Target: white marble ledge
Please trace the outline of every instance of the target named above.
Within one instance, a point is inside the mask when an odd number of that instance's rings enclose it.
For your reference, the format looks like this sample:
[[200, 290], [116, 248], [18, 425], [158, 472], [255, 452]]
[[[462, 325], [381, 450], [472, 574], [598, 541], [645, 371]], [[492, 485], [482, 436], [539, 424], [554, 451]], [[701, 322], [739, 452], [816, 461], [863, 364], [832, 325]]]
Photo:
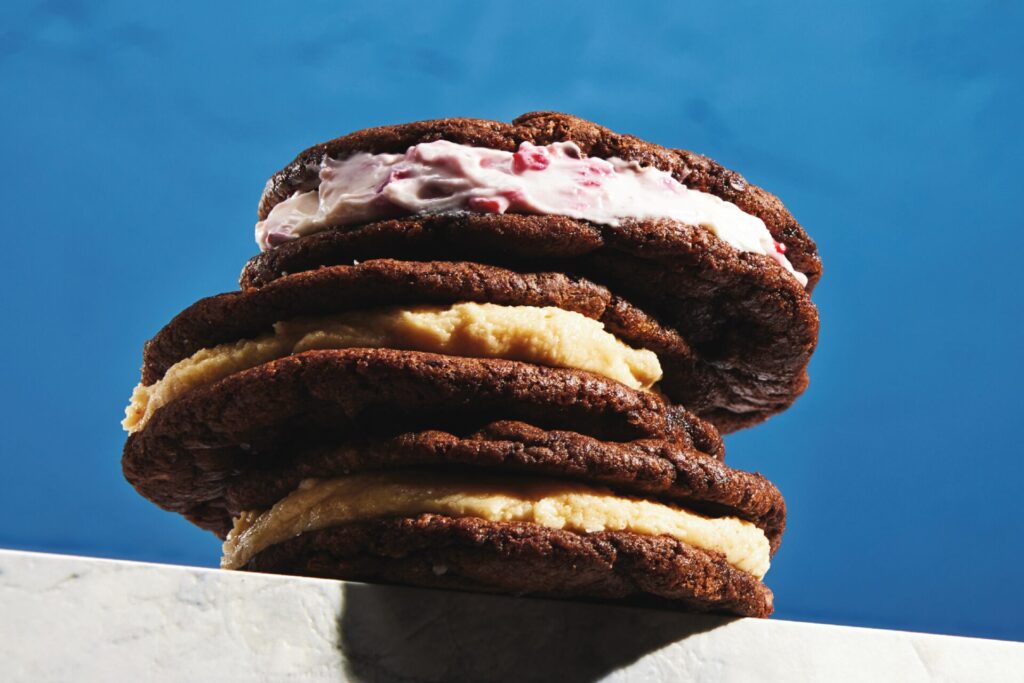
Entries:
[[655, 610], [390, 587], [0, 550], [0, 680], [7, 681], [374, 681], [683, 681], [1024, 681], [1024, 643], [1017, 643], [780, 621], [702, 617]]

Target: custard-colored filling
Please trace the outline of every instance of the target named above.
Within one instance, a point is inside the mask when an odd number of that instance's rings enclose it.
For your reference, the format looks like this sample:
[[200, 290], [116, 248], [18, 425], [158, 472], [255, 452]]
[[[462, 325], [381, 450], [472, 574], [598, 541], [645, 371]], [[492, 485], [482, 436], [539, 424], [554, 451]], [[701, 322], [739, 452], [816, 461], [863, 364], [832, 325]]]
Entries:
[[323, 318], [299, 319], [277, 323], [272, 334], [204, 349], [173, 365], [160, 380], [148, 386], [139, 384], [133, 392], [122, 426], [131, 433], [142, 428], [155, 410], [192, 389], [215, 382], [227, 376], [288, 355], [314, 349], [333, 349], [363, 347], [406, 349], [469, 357], [499, 358], [588, 371], [619, 381], [635, 389], [648, 389], [662, 377], [658, 357], [651, 351], [631, 348], [604, 329], [603, 324], [578, 313], [553, 307], [505, 306], [486, 303], [460, 303], [446, 307], [393, 308], [351, 312]]
[[473, 517], [495, 522], [525, 522], [584, 534], [605, 531], [623, 531], [645, 535], [667, 535], [704, 550], [721, 553], [732, 566], [761, 578], [769, 568], [769, 543], [760, 527], [735, 517], [710, 518], [675, 506], [615, 495], [609, 490], [568, 482], [518, 477], [401, 471], [357, 474], [329, 480], [307, 480], [269, 510], [244, 512], [236, 521], [223, 546], [222, 567], [236, 569], [245, 565], [254, 555], [271, 546], [307, 532], [366, 519], [433, 513], [457, 518]]

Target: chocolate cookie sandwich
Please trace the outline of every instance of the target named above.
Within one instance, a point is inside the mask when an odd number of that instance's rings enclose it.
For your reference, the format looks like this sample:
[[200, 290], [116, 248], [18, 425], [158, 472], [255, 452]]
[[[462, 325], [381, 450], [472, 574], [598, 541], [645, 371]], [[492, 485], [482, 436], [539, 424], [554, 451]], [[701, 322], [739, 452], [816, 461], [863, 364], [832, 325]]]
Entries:
[[784, 504], [777, 490], [761, 476], [732, 470], [721, 462], [722, 444], [713, 426], [654, 395], [589, 372], [519, 362], [390, 349], [351, 348], [301, 351], [190, 388], [153, 411], [129, 437], [123, 456], [125, 476], [144, 496], [226, 537], [223, 567], [548, 596], [663, 600], [696, 609], [765, 616], [771, 611], [771, 592], [760, 582], [784, 527]]
[[809, 294], [821, 276], [821, 264], [813, 242], [777, 198], [703, 156], [682, 150], [667, 149], [565, 114], [540, 112], [522, 116], [511, 123], [465, 119], [444, 119], [364, 130], [309, 148], [270, 179], [260, 200], [256, 239], [263, 251], [246, 265], [241, 280], [243, 288], [262, 287], [285, 274], [378, 258], [469, 261], [531, 271], [554, 271], [582, 277], [605, 287], [676, 335], [688, 348], [689, 365], [684, 372], [670, 373], [660, 390], [727, 432], [756, 423], [788, 407], [807, 386], [807, 364], [817, 340], [818, 316]]
[[728, 468], [719, 431], [757, 422], [789, 405], [806, 383], [806, 363], [816, 341], [817, 317], [807, 294], [821, 272], [813, 244], [774, 198], [695, 154], [665, 150], [564, 115], [537, 114], [506, 124], [458, 119], [363, 131], [315, 148], [269, 182], [256, 232], [264, 252], [246, 264], [240, 290], [203, 299], [176, 316], [145, 347], [142, 377], [125, 414], [124, 474], [142, 495], [224, 538], [224, 568], [523, 594], [665, 603], [696, 610], [768, 616], [773, 595], [761, 581], [785, 527], [785, 505], [777, 489], [761, 476]]

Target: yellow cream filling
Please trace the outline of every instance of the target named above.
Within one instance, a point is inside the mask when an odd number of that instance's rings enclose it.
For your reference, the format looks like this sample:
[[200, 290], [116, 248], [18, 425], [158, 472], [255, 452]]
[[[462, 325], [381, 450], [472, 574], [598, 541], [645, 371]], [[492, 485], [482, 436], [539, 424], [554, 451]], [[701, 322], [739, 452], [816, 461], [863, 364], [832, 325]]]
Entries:
[[253, 556], [268, 547], [307, 532], [365, 519], [433, 513], [454, 517], [473, 517], [495, 522], [529, 522], [545, 527], [581, 533], [623, 531], [646, 535], [668, 535], [698, 548], [721, 553], [732, 566], [761, 578], [769, 568], [769, 543], [760, 527], [735, 517], [709, 518], [675, 506], [615, 495], [609, 490], [574, 483], [528, 478], [401, 471], [357, 474], [329, 480], [307, 480], [269, 510], [244, 512], [236, 521], [223, 546], [222, 567], [235, 569], [244, 566]]
[[215, 382], [227, 376], [288, 355], [308, 350], [364, 347], [415, 350], [470, 357], [499, 358], [588, 371], [619, 381], [635, 389], [649, 389], [663, 374], [657, 357], [652, 351], [631, 348], [605, 330], [603, 324], [578, 313], [553, 307], [505, 306], [486, 303], [461, 303], [445, 307], [430, 306], [356, 311], [328, 317], [299, 319], [277, 323], [272, 334], [204, 349], [173, 365], [159, 381], [147, 386], [140, 384], [133, 391], [122, 425], [129, 433], [141, 429], [156, 409], [192, 389]]

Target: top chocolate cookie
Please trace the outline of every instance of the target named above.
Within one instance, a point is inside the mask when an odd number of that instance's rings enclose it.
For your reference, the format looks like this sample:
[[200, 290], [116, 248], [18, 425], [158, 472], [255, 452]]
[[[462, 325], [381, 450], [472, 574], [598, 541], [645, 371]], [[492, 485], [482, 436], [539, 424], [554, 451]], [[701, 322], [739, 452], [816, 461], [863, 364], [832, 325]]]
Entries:
[[[664, 148], [629, 135], [621, 135], [586, 120], [560, 113], [536, 112], [517, 117], [511, 124], [477, 119], [452, 118], [366, 129], [310, 147], [269, 180], [259, 202], [257, 240], [265, 250], [299, 236], [341, 225], [355, 225], [407, 215], [453, 211], [563, 215], [600, 224], [617, 225], [630, 220], [666, 219], [706, 228], [734, 248], [769, 257], [812, 290], [822, 272], [814, 242], [774, 195], [745, 181], [743, 177], [692, 151]], [[306, 195], [319, 188], [319, 197]]]

